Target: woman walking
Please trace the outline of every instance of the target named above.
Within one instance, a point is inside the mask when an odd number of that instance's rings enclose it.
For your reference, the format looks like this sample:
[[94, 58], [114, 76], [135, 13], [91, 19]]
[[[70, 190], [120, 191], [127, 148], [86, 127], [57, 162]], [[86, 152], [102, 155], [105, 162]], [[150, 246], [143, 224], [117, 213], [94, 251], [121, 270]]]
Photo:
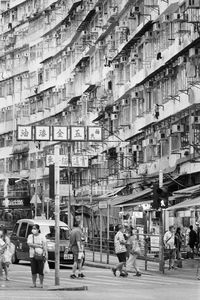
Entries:
[[141, 251], [140, 250], [139, 244], [137, 238], [136, 231], [135, 229], [131, 227], [130, 230], [130, 236], [127, 242], [128, 249], [129, 253], [129, 258], [127, 262], [127, 265], [133, 266], [136, 271], [136, 276], [140, 277], [141, 275], [139, 268], [137, 264], [137, 258]]
[[181, 254], [182, 238], [181, 229], [179, 226], [176, 230], [175, 235], [175, 241], [176, 253], [177, 265], [178, 267], [182, 267]]
[[48, 259], [48, 256], [46, 244], [46, 239], [40, 232], [40, 228], [38, 224], [34, 224], [32, 230], [32, 235], [31, 233], [28, 237], [28, 241], [27, 242], [30, 248], [29, 250], [29, 254], [31, 263], [31, 267], [32, 279], [33, 284], [31, 287], [35, 288], [36, 286], [37, 274], [39, 274], [40, 285], [39, 287], [43, 288], [44, 272], [43, 274], [44, 264], [45, 260]]
[[7, 229], [5, 228], [3, 228], [3, 240], [5, 244], [5, 250], [3, 255], [3, 259], [2, 266], [4, 270], [6, 279], [6, 281], [10, 280], [8, 278], [8, 270], [9, 266], [11, 263], [12, 257], [11, 244], [10, 239], [7, 233]]

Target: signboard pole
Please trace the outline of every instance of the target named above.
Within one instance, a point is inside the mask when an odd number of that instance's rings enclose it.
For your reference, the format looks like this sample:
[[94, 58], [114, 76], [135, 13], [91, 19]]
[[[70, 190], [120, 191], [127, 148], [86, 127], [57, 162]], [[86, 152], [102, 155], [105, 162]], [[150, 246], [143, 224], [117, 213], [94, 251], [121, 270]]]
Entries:
[[[163, 238], [163, 222], [162, 211], [162, 207], [160, 212], [159, 229], [159, 251], [160, 249], [159, 258], [159, 268], [160, 272], [164, 273], [164, 255]], [[164, 171], [160, 170], [159, 175], [159, 187], [162, 188], [163, 186], [163, 172]]]
[[55, 145], [54, 147], [55, 161], [55, 206], [55, 285], [60, 285], [60, 233], [59, 229], [60, 215], [60, 202], [59, 187], [60, 179], [59, 160], [59, 145]]
[[37, 171], [38, 155], [38, 145], [34, 145], [36, 146], [36, 150], [35, 155], [36, 155], [35, 160], [35, 218], [37, 218], [37, 183], [38, 185], [37, 178]]
[[70, 170], [71, 151], [71, 144], [68, 144], [68, 183], [69, 187], [68, 196], [69, 196], [68, 203], [68, 225], [70, 229], [71, 227], [71, 190], [70, 192], [71, 186]]

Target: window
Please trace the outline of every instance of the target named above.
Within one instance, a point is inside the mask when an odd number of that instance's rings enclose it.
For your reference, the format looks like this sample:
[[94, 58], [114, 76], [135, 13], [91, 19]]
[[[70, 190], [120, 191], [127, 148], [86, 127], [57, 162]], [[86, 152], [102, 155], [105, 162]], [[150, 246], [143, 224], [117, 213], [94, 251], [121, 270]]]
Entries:
[[19, 233], [19, 237], [25, 237], [26, 236], [27, 224], [28, 223], [22, 223], [21, 226]]
[[15, 224], [13, 231], [13, 234], [17, 234], [18, 229], [19, 227], [19, 223]]
[[32, 233], [32, 229], [33, 225], [32, 224], [28, 226], [27, 235], [27, 236], [31, 234]]

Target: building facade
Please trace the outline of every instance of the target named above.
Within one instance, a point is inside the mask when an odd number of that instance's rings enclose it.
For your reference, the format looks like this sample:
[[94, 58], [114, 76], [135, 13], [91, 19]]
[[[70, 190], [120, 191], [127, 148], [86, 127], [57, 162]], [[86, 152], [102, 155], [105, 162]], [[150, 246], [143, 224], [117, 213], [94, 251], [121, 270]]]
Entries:
[[[88, 142], [60, 142], [60, 154], [88, 155], [89, 161], [89, 168], [73, 168], [61, 170], [61, 179], [66, 186], [72, 184], [73, 196], [77, 199], [106, 195], [121, 186], [121, 194], [134, 194], [151, 185], [152, 181], [158, 180], [159, 170], [163, 172], [165, 181], [176, 182], [176, 189], [200, 183], [199, 145], [200, 119], [200, 22], [200, 4], [198, 0], [185, 0], [181, 1], [167, 0], [68, 0], [1, 0], [0, 39], [0, 183], [2, 207], [10, 209], [12, 204], [18, 205], [24, 201], [12, 202], [13, 199], [22, 200], [27, 197], [27, 188], [31, 197], [37, 187], [37, 191], [42, 201], [48, 196], [49, 182], [49, 170], [46, 164], [46, 156], [54, 152], [54, 142], [19, 142], [16, 138], [17, 125], [61, 125], [65, 126], [78, 125], [101, 125], [103, 129], [103, 141], [94, 143]], [[23, 189], [16, 184], [11, 198], [6, 191], [10, 188], [9, 179], [25, 179], [30, 184]], [[61, 194], [63, 203], [67, 202], [68, 192]], [[23, 193], [19, 196], [14, 192], [19, 190]]]

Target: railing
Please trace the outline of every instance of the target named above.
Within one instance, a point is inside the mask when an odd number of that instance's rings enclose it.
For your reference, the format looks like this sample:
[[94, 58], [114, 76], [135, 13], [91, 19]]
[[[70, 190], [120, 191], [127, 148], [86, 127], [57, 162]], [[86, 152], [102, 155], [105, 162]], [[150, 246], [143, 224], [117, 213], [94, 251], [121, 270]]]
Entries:
[[[101, 240], [100, 237], [88, 238], [88, 241], [86, 245], [86, 261], [98, 263], [109, 264], [115, 264], [116, 262], [114, 244], [114, 235], [113, 233], [109, 240], [105, 237], [103, 235]], [[142, 260], [141, 264], [143, 264], [143, 267], [147, 272], [148, 268], [155, 271], [159, 271], [159, 265], [161, 261], [160, 256], [160, 236], [153, 234], [137, 234], [137, 239], [140, 247], [141, 253], [137, 259]], [[182, 255], [185, 259], [184, 253], [185, 255], [187, 252], [187, 243], [184, 241], [181, 249]], [[164, 252], [164, 257], [166, 257], [165, 254]]]

